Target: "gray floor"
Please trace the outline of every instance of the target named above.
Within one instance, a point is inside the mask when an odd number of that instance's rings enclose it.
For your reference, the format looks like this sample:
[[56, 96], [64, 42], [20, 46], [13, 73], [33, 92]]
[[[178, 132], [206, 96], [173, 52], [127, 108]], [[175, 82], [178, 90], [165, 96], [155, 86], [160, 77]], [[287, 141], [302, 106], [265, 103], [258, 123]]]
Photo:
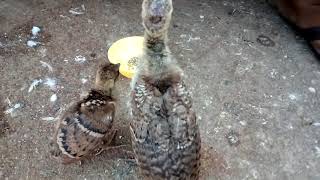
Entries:
[[[263, 0], [245, 0], [241, 1], [223, 0], [174, 0], [174, 13], [173, 24], [170, 30], [170, 46], [179, 63], [185, 72], [187, 83], [192, 92], [202, 134], [203, 149], [202, 170], [202, 179], [259, 179], [289, 180], [320, 179], [320, 64], [314, 57], [303, 40], [295, 34]], [[108, 160], [102, 155], [86, 161], [81, 165], [62, 166], [48, 158], [48, 143], [53, 131], [54, 123], [49, 117], [56, 117], [58, 109], [75, 100], [92, 85], [96, 68], [101, 58], [106, 59], [107, 49], [115, 41], [121, 38], [134, 35], [141, 35], [143, 31], [140, 18], [140, 1], [126, 0], [92, 0], [88, 1], [64, 0], [53, 1], [47, 0], [1, 0], [0, 5], [0, 64], [1, 84], [0, 91], [6, 102], [6, 110], [17, 104], [22, 105], [5, 116], [10, 125], [10, 131], [0, 137], [0, 179], [138, 179], [138, 172], [135, 165], [123, 160]], [[116, 125], [120, 129], [125, 129], [128, 124], [128, 110], [127, 106], [130, 80], [122, 77], [117, 86], [119, 103]], [[44, 30], [40, 34], [41, 47], [28, 49], [26, 42], [30, 37], [30, 30], [35, 24]], [[58, 86], [50, 88], [42, 83], [30, 92], [29, 87], [36, 78], [45, 81], [48, 77], [56, 80]], [[129, 142], [128, 135], [125, 131], [118, 134], [117, 143]], [[68, 11], [74, 9], [85, 13], [75, 16]], [[76, 56], [82, 56], [87, 59], [83, 63], [75, 61]], [[50, 103], [50, 96], [57, 94], [58, 100]], [[52, 72], [45, 66], [40, 61], [47, 63], [53, 67]]]

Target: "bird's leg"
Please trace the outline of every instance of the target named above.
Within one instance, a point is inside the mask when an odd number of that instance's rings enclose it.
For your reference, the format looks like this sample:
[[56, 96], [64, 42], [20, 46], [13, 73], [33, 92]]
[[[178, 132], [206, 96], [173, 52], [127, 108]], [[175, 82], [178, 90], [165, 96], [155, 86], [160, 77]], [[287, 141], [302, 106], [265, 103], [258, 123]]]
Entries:
[[62, 159], [62, 164], [66, 165], [75, 163], [79, 163], [79, 165], [82, 165], [81, 159], [77, 158], [71, 158], [64, 155], [63, 154], [61, 161]]
[[128, 149], [132, 149], [130, 147], [130, 145], [124, 145], [110, 146], [110, 145], [112, 141], [115, 137], [117, 132], [117, 130], [113, 130], [107, 137], [103, 145], [101, 146], [99, 151], [95, 154], [96, 156], [100, 154], [105, 151], [108, 153], [106, 153], [111, 159], [117, 157], [115, 158], [128, 159], [134, 159], [134, 155], [132, 151]]
[[129, 145], [120, 145], [116, 146], [110, 146], [104, 147], [102, 151], [100, 153], [103, 151], [106, 151], [108, 156], [110, 156], [110, 158], [114, 158], [127, 159], [134, 159], [134, 153], [132, 151], [128, 150], [130, 147]]
[[113, 129], [111, 133], [106, 135], [104, 139], [103, 143], [100, 148], [95, 155], [96, 155], [96, 156], [100, 154], [108, 148], [110, 144], [113, 140], [115, 137], [118, 130], [117, 129]]

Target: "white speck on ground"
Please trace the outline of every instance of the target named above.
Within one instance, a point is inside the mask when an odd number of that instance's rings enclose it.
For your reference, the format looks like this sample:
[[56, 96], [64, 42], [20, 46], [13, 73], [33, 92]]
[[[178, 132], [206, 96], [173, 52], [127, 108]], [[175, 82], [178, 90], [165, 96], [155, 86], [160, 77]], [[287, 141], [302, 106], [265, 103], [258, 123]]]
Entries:
[[85, 57], [81, 55], [77, 55], [74, 59], [76, 62], [81, 63], [82, 63], [86, 61], [86, 57]]
[[258, 171], [254, 169], [253, 170], [252, 168], [251, 173], [254, 179], [258, 179], [259, 175]]
[[81, 81], [84, 85], [88, 80], [84, 78], [82, 78]]
[[35, 26], [34, 25], [31, 31], [33, 36], [37, 36], [38, 34], [41, 30], [39, 27]]
[[5, 100], [6, 104], [7, 103], [10, 107], [12, 103], [11, 102], [9, 98], [7, 97]]
[[204, 16], [202, 15], [199, 16], [201, 17], [199, 18], [204, 19]]
[[242, 55], [242, 52], [239, 52], [237, 53], [234, 54], [238, 56]]
[[44, 81], [41, 79], [37, 79], [33, 80], [33, 81], [30, 86], [28, 90], [29, 93], [38, 86], [40, 86], [38, 85]]
[[220, 118], [225, 118], [228, 113], [226, 112], [221, 112], [220, 114]]
[[315, 149], [316, 157], [318, 157], [319, 159], [320, 155], [320, 147], [316, 146], [315, 145]]
[[230, 131], [226, 136], [227, 139], [229, 144], [232, 146], [236, 146], [240, 144], [240, 137], [239, 133], [232, 131]]
[[247, 125], [247, 122], [245, 121], [240, 121], [239, 123], [243, 126]]
[[51, 73], [53, 70], [52, 66], [46, 62], [42, 61], [40, 61], [40, 62], [43, 67], [47, 67]]
[[55, 79], [50, 78], [46, 78], [45, 82], [43, 83], [50, 88], [52, 90], [56, 90], [56, 83], [57, 83]]
[[33, 48], [39, 45], [40, 43], [41, 42], [37, 42], [32, 40], [28, 40], [27, 42], [27, 46]]
[[270, 76], [273, 80], [274, 79], [277, 77], [278, 72], [274, 69], [272, 69], [272, 71], [270, 72]]
[[190, 35], [189, 34], [189, 40], [188, 38], [187, 42], [193, 41], [200, 40], [202, 39], [199, 37], [193, 37]]
[[85, 12], [85, 6], [83, 5], [82, 4], [80, 9], [80, 7], [75, 8], [71, 8], [69, 11], [69, 13], [73, 14], [74, 15], [81, 15], [85, 13], [84, 10]]
[[57, 100], [57, 96], [58, 95], [54, 94], [50, 97], [50, 101], [53, 102], [55, 102]]
[[53, 117], [42, 117], [41, 119], [45, 121], [54, 121], [56, 119]]
[[74, 15], [81, 15], [85, 13], [83, 12], [76, 11], [76, 9], [75, 9], [70, 9], [69, 12]]
[[46, 57], [47, 55], [47, 49], [45, 48], [39, 48], [39, 50], [41, 57]]
[[308, 90], [312, 93], [316, 93], [316, 89], [312, 87], [309, 87]]
[[181, 33], [180, 38], [186, 38], [188, 36], [186, 34], [182, 34]]
[[294, 94], [289, 94], [288, 97], [292, 100], [297, 100], [297, 96]]
[[320, 127], [320, 123], [318, 122], [314, 123], [311, 125], [318, 127]]
[[18, 103], [17, 102], [14, 106], [8, 109], [4, 112], [6, 114], [10, 114], [14, 112], [16, 110], [22, 107], [22, 104]]

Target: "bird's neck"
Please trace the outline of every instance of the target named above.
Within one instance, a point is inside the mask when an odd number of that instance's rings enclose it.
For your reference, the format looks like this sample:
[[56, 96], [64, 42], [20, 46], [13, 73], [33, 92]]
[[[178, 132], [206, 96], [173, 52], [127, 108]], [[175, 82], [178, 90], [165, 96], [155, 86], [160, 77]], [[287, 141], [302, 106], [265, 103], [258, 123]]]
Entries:
[[145, 52], [145, 59], [146, 61], [144, 65], [148, 70], [150, 73], [155, 74], [160, 72], [164, 70], [167, 63], [169, 57], [170, 51], [167, 45], [167, 32], [163, 32], [163, 33], [156, 36], [151, 35], [146, 32], [145, 35], [145, 40], [144, 44]]
[[158, 54], [163, 54], [167, 53], [168, 49], [167, 48], [167, 32], [164, 32], [156, 36], [148, 34], [146, 31], [144, 37], [145, 38], [145, 42], [146, 53], [151, 55]]
[[108, 88], [101, 86], [97, 85], [96, 84], [94, 89], [99, 91], [103, 93], [103, 95], [107, 96], [111, 96], [112, 94], [112, 89], [114, 88]]

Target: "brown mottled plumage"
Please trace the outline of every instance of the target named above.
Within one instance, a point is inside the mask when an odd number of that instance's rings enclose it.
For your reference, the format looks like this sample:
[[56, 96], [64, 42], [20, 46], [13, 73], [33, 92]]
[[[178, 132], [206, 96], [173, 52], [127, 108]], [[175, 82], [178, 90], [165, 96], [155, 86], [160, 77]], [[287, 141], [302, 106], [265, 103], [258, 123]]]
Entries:
[[115, 101], [111, 94], [112, 89], [116, 80], [119, 75], [118, 69], [120, 65], [114, 65], [107, 63], [100, 66], [97, 70], [95, 87], [89, 91], [88, 96], [70, 106], [61, 118], [59, 119], [54, 136], [51, 153], [56, 159], [61, 160], [63, 164], [75, 162], [89, 156], [103, 144], [105, 145], [109, 145], [117, 131], [112, 128], [115, 111]]
[[170, 23], [172, 10], [172, 0], [143, 0], [142, 13], [143, 24], [145, 28], [145, 44], [144, 55], [139, 63], [138, 70], [132, 82], [131, 106], [132, 114], [131, 128], [132, 144], [136, 159], [142, 173], [147, 179], [161, 179], [176, 180], [181, 179], [194, 180], [199, 178], [201, 139], [195, 113], [192, 107], [192, 100], [183, 80], [183, 75], [181, 70], [172, 56], [167, 45], [167, 31]]
[[5, 107], [4, 102], [2, 97], [0, 95], [0, 137], [2, 137], [6, 132], [9, 128], [9, 125], [7, 119], [5, 117], [4, 110], [5, 112]]

